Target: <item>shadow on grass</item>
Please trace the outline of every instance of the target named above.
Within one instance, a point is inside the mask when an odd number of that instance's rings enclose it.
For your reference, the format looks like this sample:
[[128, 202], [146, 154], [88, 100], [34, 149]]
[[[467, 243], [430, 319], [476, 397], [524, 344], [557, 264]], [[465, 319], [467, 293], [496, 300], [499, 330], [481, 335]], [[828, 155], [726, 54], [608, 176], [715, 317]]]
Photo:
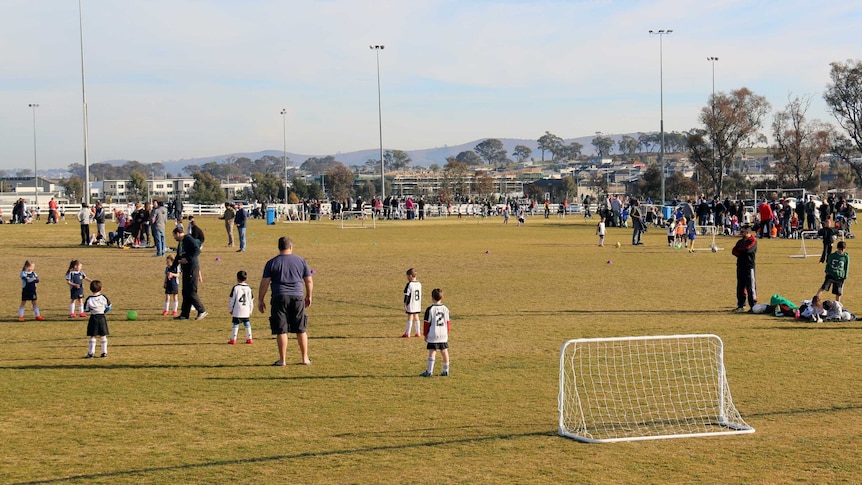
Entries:
[[854, 404], [856, 405], [836, 406], [826, 407], [811, 409], [798, 409], [778, 410], [752, 414], [746, 413], [744, 418], [774, 416], [783, 416], [805, 414], [818, 414], [848, 411], [855, 411], [862, 410], [862, 404]]
[[46, 365], [37, 364], [31, 365], [9, 366], [4, 366], [0, 367], [0, 372], [7, 370], [95, 370], [103, 371], [108, 370], [143, 369], [191, 369], [196, 368], [200, 369], [233, 368], [246, 368], [269, 367], [271, 364], [213, 364], [209, 365], [195, 364], [179, 364], [175, 365], [169, 364], [117, 364], [107, 363], [111, 360], [98, 358], [92, 359], [86, 359], [81, 358], [81, 364], [68, 364]]
[[758, 327], [758, 329], [764, 330], [768, 329], [785, 330], [798, 330], [821, 331], [833, 331], [838, 330], [842, 331], [847, 330], [862, 330], [862, 326], [852, 326], [842, 325], [841, 322], [833, 322], [837, 325], [841, 325], [842, 326], [824, 326], [824, 324], [818, 324], [807, 322], [792, 326], [766, 327]]
[[553, 431], [541, 431], [525, 433], [509, 433], [459, 439], [427, 441], [419, 443], [412, 443], [393, 445], [374, 446], [361, 448], [352, 448], [337, 450], [277, 455], [229, 460], [220, 460], [207, 462], [157, 467], [148, 467], [100, 473], [74, 475], [58, 478], [21, 482], [11, 482], [15, 485], [31, 485], [60, 483], [81, 480], [93, 480], [126, 477], [132, 477], [138, 475], [164, 472], [181, 471], [189, 471], [217, 467], [263, 463], [300, 459], [382, 452], [462, 444], [471, 444], [503, 440], [509, 440], [532, 437], [550, 437], [558, 435]]

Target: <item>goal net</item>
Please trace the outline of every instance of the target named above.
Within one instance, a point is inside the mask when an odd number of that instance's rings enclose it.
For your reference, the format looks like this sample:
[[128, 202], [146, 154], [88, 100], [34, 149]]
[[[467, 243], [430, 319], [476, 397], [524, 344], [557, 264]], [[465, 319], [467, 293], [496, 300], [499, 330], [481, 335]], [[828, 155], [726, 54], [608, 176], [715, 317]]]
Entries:
[[578, 339], [567, 341], [562, 347], [560, 357], [560, 385], [558, 401], [560, 435], [586, 442], [609, 442], [750, 433], [756, 431], [744, 422], [733, 404], [725, 373], [722, 341], [717, 335], [675, 335], [662, 336]]
[[339, 214], [341, 229], [362, 228], [369, 228], [376, 229], [376, 219], [371, 211], [343, 211]]

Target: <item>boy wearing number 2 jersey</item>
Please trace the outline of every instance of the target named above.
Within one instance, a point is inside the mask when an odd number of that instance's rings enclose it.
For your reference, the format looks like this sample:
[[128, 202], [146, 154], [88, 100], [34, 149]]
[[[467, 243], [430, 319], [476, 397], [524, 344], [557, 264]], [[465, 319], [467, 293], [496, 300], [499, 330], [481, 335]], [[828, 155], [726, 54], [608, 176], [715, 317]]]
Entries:
[[232, 316], [232, 333], [228, 344], [235, 345], [238, 334], [239, 325], [242, 323], [245, 329], [247, 345], [253, 343], [250, 319], [254, 307], [252, 289], [246, 284], [247, 276], [247, 272], [242, 270], [237, 273], [237, 283], [231, 290], [230, 297], [229, 310]]
[[419, 375], [423, 377], [431, 377], [433, 374], [433, 370], [437, 350], [440, 350], [443, 360], [443, 370], [441, 376], [449, 376], [450, 369], [448, 347], [448, 338], [450, 327], [450, 321], [449, 310], [443, 303], [443, 289], [435, 288], [432, 292], [432, 296], [434, 303], [425, 310], [424, 319], [424, 333], [427, 345], [426, 347], [429, 352], [426, 371]]
[[[408, 281], [404, 290], [404, 309], [407, 316], [406, 329], [401, 338], [409, 338], [412, 334], [419, 338], [420, 334], [421, 321], [419, 316], [422, 310], [422, 284], [416, 280], [417, 274], [414, 268], [409, 268], [406, 273]], [[415, 323], [415, 334], [411, 332], [412, 328]]]

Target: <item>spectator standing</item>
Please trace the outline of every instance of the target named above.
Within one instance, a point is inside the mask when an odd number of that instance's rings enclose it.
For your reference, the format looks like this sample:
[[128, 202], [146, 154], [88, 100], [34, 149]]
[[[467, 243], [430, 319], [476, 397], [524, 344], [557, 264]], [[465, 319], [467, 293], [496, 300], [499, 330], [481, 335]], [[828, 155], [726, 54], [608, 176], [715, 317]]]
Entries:
[[91, 221], [92, 214], [86, 202], [83, 202], [81, 208], [76, 215], [80, 225], [81, 243], [80, 245], [84, 246], [89, 245], [90, 235], [89, 225]]
[[105, 210], [102, 205], [101, 201], [97, 201], [95, 206], [95, 210], [93, 216], [93, 220], [95, 221], [97, 228], [97, 235], [96, 240], [106, 241], [105, 221], [106, 217]]
[[233, 206], [230, 202], [225, 202], [225, 209], [222, 216], [219, 218], [224, 220], [225, 228], [227, 233], [228, 239], [228, 243], [227, 247], [234, 247], [234, 237], [233, 230], [236, 213], [236, 211]]
[[165, 236], [166, 224], [168, 217], [168, 213], [162, 202], [158, 201], [153, 201], [153, 208], [151, 212], [151, 228], [156, 252], [155, 256], [160, 257], [165, 255], [166, 248], [165, 245]]
[[732, 253], [737, 259], [736, 271], [737, 273], [737, 306], [734, 312], [745, 312], [744, 306], [747, 298], [750, 308], [757, 302], [756, 289], [755, 264], [757, 245], [756, 237], [752, 234], [750, 225], [745, 225], [740, 229], [741, 237], [734, 246]]
[[[198, 295], [198, 285], [202, 280], [199, 263], [200, 245], [199, 241], [186, 233], [181, 225], [173, 229], [173, 237], [178, 243], [176, 258], [170, 272], [175, 274], [181, 273], [182, 285], [182, 296], [181, 313], [174, 320], [189, 320], [192, 305], [196, 308], [198, 313], [195, 320], [201, 320], [206, 317], [208, 313]], [[181, 272], [177, 271], [177, 267], [181, 268]]]
[[307, 317], [304, 310], [312, 305], [313, 281], [311, 271], [306, 261], [300, 256], [293, 254], [292, 240], [284, 235], [278, 241], [279, 254], [266, 263], [259, 286], [258, 308], [261, 313], [266, 311], [266, 293], [271, 287], [272, 293], [270, 304], [270, 323], [272, 334], [276, 336], [279, 359], [272, 365], [285, 366], [288, 338], [288, 333], [295, 333], [301, 355], [301, 363], [306, 365], [311, 364], [308, 354], [307, 325]]
[[642, 245], [641, 237], [644, 231], [644, 225], [642, 213], [637, 199], [632, 199], [630, 215], [632, 219], [633, 228], [632, 245]]
[[234, 221], [238, 232], [239, 240], [239, 248], [236, 252], [243, 252], [246, 248], [246, 228], [248, 215], [246, 210], [243, 207], [242, 201], [236, 204], [236, 211]]

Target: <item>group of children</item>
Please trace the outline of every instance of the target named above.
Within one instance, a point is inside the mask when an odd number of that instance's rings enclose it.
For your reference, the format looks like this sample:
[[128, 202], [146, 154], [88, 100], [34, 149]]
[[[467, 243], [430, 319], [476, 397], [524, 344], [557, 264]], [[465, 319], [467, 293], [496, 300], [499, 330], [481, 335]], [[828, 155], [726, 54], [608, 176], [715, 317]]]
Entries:
[[[449, 310], [443, 303], [443, 290], [435, 287], [432, 291], [433, 304], [425, 309], [424, 313], [422, 334], [425, 338], [428, 353], [427, 368], [420, 376], [425, 377], [432, 377], [435, 364], [437, 351], [440, 351], [443, 361], [443, 369], [440, 376], [449, 376], [450, 366], [448, 347], [448, 337], [451, 324]], [[412, 335], [420, 336], [420, 324], [419, 315], [422, 310], [422, 285], [417, 279], [417, 274], [414, 268], [406, 270], [407, 283], [404, 289], [404, 310], [407, 315], [406, 329], [401, 338], [408, 338]]]

